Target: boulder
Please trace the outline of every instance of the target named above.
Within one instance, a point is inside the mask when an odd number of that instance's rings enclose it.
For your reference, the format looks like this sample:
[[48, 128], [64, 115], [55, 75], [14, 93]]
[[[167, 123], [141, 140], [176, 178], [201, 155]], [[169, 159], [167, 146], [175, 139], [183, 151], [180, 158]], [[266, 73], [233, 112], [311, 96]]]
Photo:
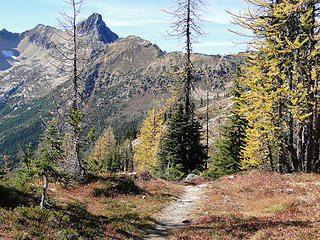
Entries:
[[189, 174], [184, 181], [184, 183], [192, 183], [196, 180], [200, 179], [202, 178], [198, 175], [194, 174]]

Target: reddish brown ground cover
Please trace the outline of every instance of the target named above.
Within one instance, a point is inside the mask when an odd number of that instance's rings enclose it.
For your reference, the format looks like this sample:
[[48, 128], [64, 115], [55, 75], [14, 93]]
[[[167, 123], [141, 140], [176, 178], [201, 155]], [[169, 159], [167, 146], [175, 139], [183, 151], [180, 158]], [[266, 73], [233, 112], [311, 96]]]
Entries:
[[[175, 197], [179, 194], [182, 188], [181, 185], [155, 178], [144, 179], [143, 177], [137, 176], [134, 181], [126, 176], [120, 175], [115, 175], [111, 176], [105, 176], [100, 179], [84, 185], [69, 185], [66, 189], [63, 185], [57, 184], [50, 184], [49, 189], [49, 204], [46, 209], [41, 210], [36, 206], [37, 202], [21, 206], [17, 206], [9, 208], [0, 206], [0, 239], [94, 239], [142, 239], [143, 235], [146, 231], [154, 226], [156, 218], [162, 208]], [[7, 188], [3, 188], [6, 194], [11, 194]]]
[[259, 171], [251, 171], [232, 176], [225, 176], [209, 184], [207, 190], [207, 197], [199, 208], [194, 212], [193, 219], [190, 226], [175, 231], [171, 239], [182, 239], [186, 240], [199, 239], [256, 239], [254, 240], [271, 239], [283, 240], [292, 239], [303, 239], [307, 240], [316, 239], [320, 239], [320, 176], [315, 174], [282, 174]]

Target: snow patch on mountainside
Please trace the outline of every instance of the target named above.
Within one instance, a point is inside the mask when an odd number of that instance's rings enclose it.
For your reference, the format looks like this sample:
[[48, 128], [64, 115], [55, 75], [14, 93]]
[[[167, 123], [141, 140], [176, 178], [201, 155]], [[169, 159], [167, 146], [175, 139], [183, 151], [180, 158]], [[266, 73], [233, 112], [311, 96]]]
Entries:
[[12, 58], [15, 57], [13, 51], [11, 50], [1, 50], [1, 52], [4, 56], [4, 57], [8, 58]]

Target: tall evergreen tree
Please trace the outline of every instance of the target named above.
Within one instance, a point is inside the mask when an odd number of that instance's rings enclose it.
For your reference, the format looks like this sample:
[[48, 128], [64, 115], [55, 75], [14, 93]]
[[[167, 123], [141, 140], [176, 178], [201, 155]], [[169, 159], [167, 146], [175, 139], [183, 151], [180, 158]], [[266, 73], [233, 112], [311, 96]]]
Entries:
[[240, 105], [238, 101], [243, 89], [240, 85], [239, 79], [240, 75], [240, 71], [238, 68], [236, 77], [234, 80], [232, 93], [234, 103], [233, 108], [228, 116], [228, 123], [222, 126], [220, 130], [220, 137], [217, 141], [216, 145], [216, 149], [211, 160], [211, 168], [207, 171], [207, 175], [217, 178], [223, 175], [230, 174], [240, 171], [241, 155], [241, 151], [245, 144], [246, 131], [247, 125], [247, 121], [244, 117], [239, 111]]
[[125, 139], [125, 140], [122, 144], [120, 148], [121, 161], [123, 166], [124, 171], [133, 171], [134, 164], [133, 159], [133, 151], [132, 142], [134, 138], [132, 137]]
[[170, 169], [176, 171], [177, 175], [183, 175], [190, 172], [195, 169], [202, 170], [206, 153], [205, 149], [200, 142], [201, 136], [200, 132], [201, 126], [195, 118], [193, 104], [191, 97], [192, 84], [194, 79], [194, 71], [191, 59], [193, 41], [199, 36], [203, 34], [201, 27], [200, 13], [205, 3], [203, 0], [174, 0], [176, 7], [174, 11], [169, 13], [172, 17], [172, 30], [169, 34], [184, 40], [185, 56], [185, 65], [182, 70], [183, 76], [183, 86], [180, 98], [184, 103], [179, 105], [173, 115], [168, 121], [166, 134], [161, 141], [159, 153], [160, 170], [164, 173], [170, 173]]
[[168, 12], [172, 17], [172, 31], [168, 33], [170, 36], [174, 36], [180, 39], [184, 39], [185, 57], [185, 61], [183, 81], [184, 86], [183, 87], [182, 99], [184, 99], [184, 105], [185, 113], [191, 116], [193, 115], [192, 110], [191, 92], [193, 80], [194, 79], [193, 72], [193, 67], [191, 59], [192, 48], [192, 44], [198, 36], [203, 34], [201, 27], [201, 21], [200, 14], [205, 4], [205, 0], [173, 0], [176, 6], [175, 10], [172, 12]]
[[183, 105], [179, 104], [169, 120], [168, 120], [166, 132], [160, 143], [160, 149], [158, 155], [159, 167], [160, 172], [165, 176], [174, 178], [178, 177], [178, 178], [195, 170], [203, 170], [204, 160], [206, 157], [206, 152], [205, 148], [201, 143], [201, 133], [200, 135], [201, 126], [194, 116], [190, 117], [184, 112]]

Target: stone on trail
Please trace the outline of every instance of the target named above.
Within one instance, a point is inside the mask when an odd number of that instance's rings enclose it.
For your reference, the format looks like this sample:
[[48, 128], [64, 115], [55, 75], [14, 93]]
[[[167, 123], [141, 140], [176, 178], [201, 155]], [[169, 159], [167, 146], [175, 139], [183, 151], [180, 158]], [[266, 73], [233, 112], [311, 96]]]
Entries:
[[202, 178], [198, 175], [194, 174], [189, 174], [184, 181], [184, 183], [192, 183], [194, 180]]

